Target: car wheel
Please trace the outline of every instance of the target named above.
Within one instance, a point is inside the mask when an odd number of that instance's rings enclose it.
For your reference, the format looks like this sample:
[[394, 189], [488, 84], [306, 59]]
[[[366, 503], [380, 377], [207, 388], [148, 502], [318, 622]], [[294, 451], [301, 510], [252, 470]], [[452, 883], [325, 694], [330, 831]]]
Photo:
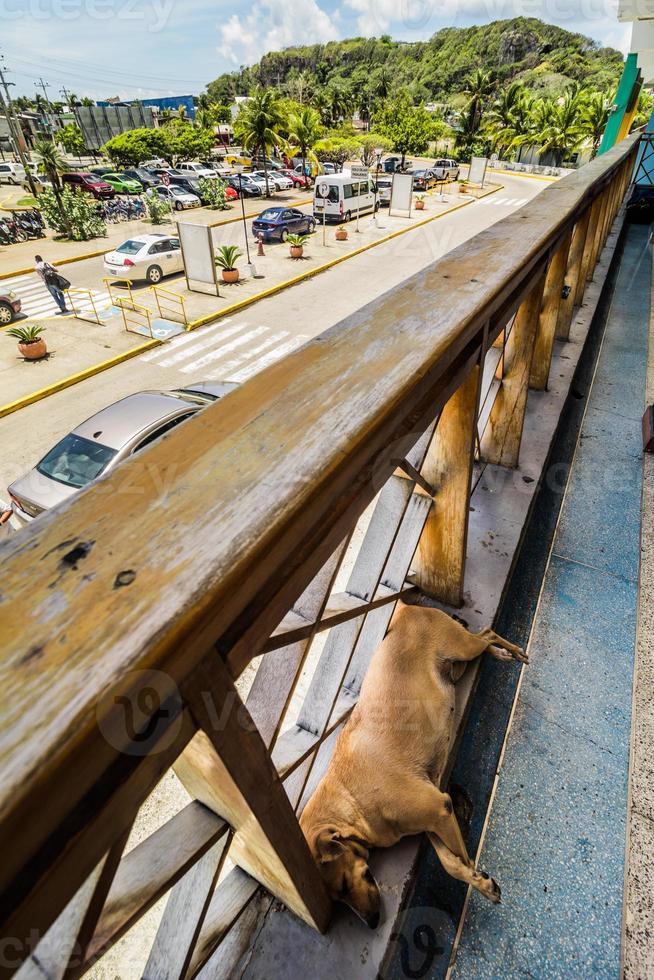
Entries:
[[280, 237], [280, 241], [283, 243], [287, 241], [288, 237], [288, 231], [285, 227], [281, 232]]
[[315, 231], [316, 224], [315, 220], [311, 219], [310, 219], [308, 223], [308, 233], [311, 234]]
[[12, 309], [10, 305], [4, 302], [0, 302], [0, 325], [5, 326], [11, 323], [13, 319], [14, 314]]
[[347, 211], [345, 215], [345, 220], [346, 222], [350, 222], [352, 217], [351, 212], [352, 211]]
[[155, 285], [159, 283], [163, 277], [162, 269], [158, 265], [154, 265], [149, 267], [146, 274], [147, 281], [152, 285]]
[[374, 214], [375, 212], [376, 214], [380, 207], [380, 203], [378, 200], [374, 205]]
[[176, 201], [178, 202], [175, 202], [175, 208], [178, 212], [179, 211], [183, 210], [183, 205], [180, 201]]
[[454, 179], [457, 180], [459, 180], [460, 172], [458, 169], [457, 171]]

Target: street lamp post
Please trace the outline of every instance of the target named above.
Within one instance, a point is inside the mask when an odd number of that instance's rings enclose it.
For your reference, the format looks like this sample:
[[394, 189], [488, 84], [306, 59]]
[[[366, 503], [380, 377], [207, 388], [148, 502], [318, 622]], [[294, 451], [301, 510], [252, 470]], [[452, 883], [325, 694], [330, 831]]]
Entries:
[[251, 260], [249, 248], [249, 244], [243, 193], [242, 180], [242, 173], [244, 168], [241, 164], [234, 167], [238, 175], [239, 181], [239, 194], [241, 201], [242, 214], [247, 260], [247, 268], [248, 274], [252, 277], [256, 276], [256, 269]]

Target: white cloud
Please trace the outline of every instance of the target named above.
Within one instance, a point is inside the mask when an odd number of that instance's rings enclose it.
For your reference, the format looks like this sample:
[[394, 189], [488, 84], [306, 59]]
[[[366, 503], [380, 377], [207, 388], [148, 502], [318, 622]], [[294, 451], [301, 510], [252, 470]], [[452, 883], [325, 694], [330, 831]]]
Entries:
[[265, 53], [300, 43], [323, 43], [341, 36], [338, 14], [330, 15], [313, 0], [254, 0], [247, 14], [234, 14], [219, 30], [220, 36], [219, 53], [235, 65], [253, 64]]

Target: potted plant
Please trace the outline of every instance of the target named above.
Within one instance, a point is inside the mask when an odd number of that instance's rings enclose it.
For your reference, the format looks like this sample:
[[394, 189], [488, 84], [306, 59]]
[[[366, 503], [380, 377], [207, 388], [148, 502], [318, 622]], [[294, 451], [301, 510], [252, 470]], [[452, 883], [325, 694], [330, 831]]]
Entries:
[[348, 229], [342, 224], [337, 227], [335, 234], [336, 241], [346, 241], [348, 238]]
[[425, 208], [424, 193], [416, 196], [415, 202], [415, 206], [416, 210], [424, 210]]
[[289, 235], [287, 239], [290, 246], [290, 254], [291, 258], [298, 259], [303, 256], [303, 247], [308, 238], [306, 235]]
[[222, 278], [225, 283], [236, 283], [240, 277], [240, 273], [236, 266], [237, 260], [243, 255], [236, 245], [226, 245], [218, 248], [215, 258], [215, 262], [222, 270]]
[[23, 357], [27, 360], [34, 360], [39, 359], [45, 356], [47, 352], [47, 348], [45, 340], [41, 335], [44, 329], [42, 325], [32, 324], [20, 327], [14, 327], [7, 330], [7, 334], [18, 340], [18, 348]]
[[468, 184], [467, 180], [463, 180], [461, 181], [460, 182], [460, 193], [466, 193], [468, 189]]

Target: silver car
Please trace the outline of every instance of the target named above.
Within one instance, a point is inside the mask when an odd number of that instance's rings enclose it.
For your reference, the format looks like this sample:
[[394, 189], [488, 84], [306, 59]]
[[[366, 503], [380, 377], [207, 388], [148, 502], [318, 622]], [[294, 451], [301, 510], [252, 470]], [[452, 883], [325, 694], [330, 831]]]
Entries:
[[[279, 173], [276, 171], [268, 171], [268, 178], [269, 184], [280, 190], [293, 189], [293, 181], [283, 174]], [[265, 187], [265, 175], [264, 171], [255, 171], [251, 176], [260, 181], [261, 181]]]
[[200, 410], [235, 388], [237, 384], [210, 382], [199, 382], [180, 389], [169, 391], [145, 391], [126, 396], [87, 419], [61, 440], [24, 476], [15, 481], [8, 489], [15, 515], [22, 524], [28, 523], [42, 513], [67, 499], [116, 467], [120, 462], [150, 445]]
[[152, 189], [158, 196], [167, 201], [173, 207], [177, 210], [182, 210], [201, 206], [200, 198], [196, 195], [188, 192], [178, 185], [172, 184], [168, 185], [163, 184], [157, 185]]

